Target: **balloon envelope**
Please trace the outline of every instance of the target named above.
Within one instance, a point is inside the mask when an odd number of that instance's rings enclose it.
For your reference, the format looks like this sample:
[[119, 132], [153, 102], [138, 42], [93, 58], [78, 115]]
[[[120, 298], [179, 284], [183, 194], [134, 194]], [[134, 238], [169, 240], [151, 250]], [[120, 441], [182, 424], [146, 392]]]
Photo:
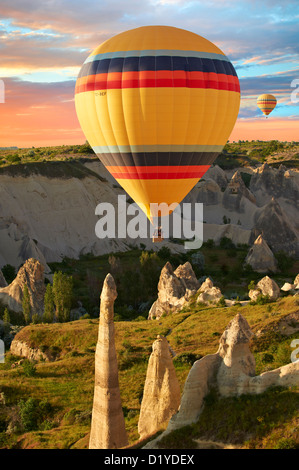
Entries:
[[238, 77], [232, 64], [219, 48], [201, 36], [178, 28], [163, 26], [146, 26], [118, 34], [97, 47], [86, 60], [81, 69], [76, 83], [75, 100], [77, 115], [84, 133], [91, 146], [107, 169], [117, 181], [151, 218], [150, 204], [171, 204], [180, 202], [204, 174], [222, 150], [234, 126], [238, 113], [240, 101], [240, 89]]
[[264, 115], [268, 116], [273, 110], [275, 107], [277, 103], [277, 101], [275, 97], [273, 95], [269, 94], [263, 94], [259, 96], [257, 100], [257, 106], [260, 108]]

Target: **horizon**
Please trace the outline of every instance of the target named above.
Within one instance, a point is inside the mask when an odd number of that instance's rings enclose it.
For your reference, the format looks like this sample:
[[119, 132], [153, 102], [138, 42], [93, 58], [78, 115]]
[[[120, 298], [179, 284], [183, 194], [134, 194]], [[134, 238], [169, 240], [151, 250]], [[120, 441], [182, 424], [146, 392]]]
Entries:
[[[123, 31], [149, 25], [166, 24], [161, 19], [167, 18], [167, 25], [191, 31], [208, 39], [218, 46], [232, 62], [238, 75], [241, 87], [241, 105], [237, 121], [228, 141], [249, 140], [278, 140], [286, 142], [296, 141], [299, 127], [298, 107], [299, 103], [299, 51], [298, 40], [299, 6], [295, 0], [290, 0], [281, 5], [278, 1], [218, 0], [195, 2], [187, 0], [147, 0], [141, 3], [136, 0], [131, 0], [125, 4], [116, 0], [87, 1], [83, 12], [77, 0], [70, 6], [67, 0], [46, 1], [37, 5], [36, 0], [28, 0], [25, 4], [20, 0], [4, 0], [1, 4], [0, 25], [1, 57], [0, 76], [5, 86], [5, 102], [0, 104], [1, 139], [0, 146], [25, 148], [64, 145], [79, 145], [86, 141], [77, 119], [74, 102], [74, 92], [77, 75], [85, 59], [102, 42]], [[255, 103], [261, 93], [270, 93], [276, 96], [278, 104], [267, 120]]]

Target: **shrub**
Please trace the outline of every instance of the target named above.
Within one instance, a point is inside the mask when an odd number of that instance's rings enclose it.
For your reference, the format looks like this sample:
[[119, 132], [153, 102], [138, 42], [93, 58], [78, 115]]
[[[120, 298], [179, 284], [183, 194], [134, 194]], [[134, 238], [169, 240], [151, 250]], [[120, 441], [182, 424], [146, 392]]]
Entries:
[[274, 356], [272, 354], [268, 353], [264, 353], [262, 357], [262, 362], [265, 363], [272, 363], [274, 360]]
[[248, 286], [248, 291], [253, 290], [255, 289], [256, 285], [254, 281], [252, 280], [251, 280]]
[[208, 239], [204, 244], [205, 247], [208, 248], [214, 248], [215, 244], [214, 240], [212, 239]]
[[175, 364], [188, 364], [192, 365], [195, 361], [199, 360], [202, 356], [203, 355], [191, 353], [181, 353], [174, 357], [174, 360], [173, 360]]
[[282, 438], [278, 440], [274, 448], [277, 449], [298, 449], [298, 446], [295, 440], [291, 438]]
[[158, 251], [158, 255], [160, 259], [164, 260], [168, 260], [171, 254], [171, 252], [169, 248], [165, 246], [164, 246]]
[[31, 361], [27, 359], [22, 363], [22, 365], [23, 371], [25, 376], [30, 377], [32, 377], [36, 375], [36, 369], [35, 364]]
[[219, 244], [220, 248], [225, 249], [236, 249], [235, 245], [234, 244], [230, 238], [226, 237], [222, 237]]
[[223, 295], [219, 300], [217, 304], [218, 307], [226, 307], [225, 299]]
[[21, 423], [25, 431], [30, 431], [38, 429], [39, 425], [46, 419], [47, 415], [51, 412], [52, 408], [51, 404], [46, 400], [41, 401], [35, 398], [30, 398], [26, 400], [20, 400], [19, 405], [19, 412]]

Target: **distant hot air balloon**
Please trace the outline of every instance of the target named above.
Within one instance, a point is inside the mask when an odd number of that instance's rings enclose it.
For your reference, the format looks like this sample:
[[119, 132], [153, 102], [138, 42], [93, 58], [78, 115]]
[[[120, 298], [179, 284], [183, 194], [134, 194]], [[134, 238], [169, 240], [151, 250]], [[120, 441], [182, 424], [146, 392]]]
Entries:
[[240, 90], [239, 81], [234, 67], [221, 50], [205, 38], [185, 30], [164, 26], [146, 26], [118, 34], [97, 47], [88, 57], [81, 68], [76, 84], [75, 97], [76, 110], [80, 124], [89, 143], [109, 172], [151, 219], [154, 214], [150, 210], [150, 203], [180, 203], [207, 170], [222, 150], [234, 126], [238, 113], [240, 101]]
[[269, 94], [263, 94], [259, 96], [257, 100], [257, 106], [259, 107], [266, 117], [272, 112], [275, 107], [277, 103], [277, 101], [275, 97], [273, 95]]

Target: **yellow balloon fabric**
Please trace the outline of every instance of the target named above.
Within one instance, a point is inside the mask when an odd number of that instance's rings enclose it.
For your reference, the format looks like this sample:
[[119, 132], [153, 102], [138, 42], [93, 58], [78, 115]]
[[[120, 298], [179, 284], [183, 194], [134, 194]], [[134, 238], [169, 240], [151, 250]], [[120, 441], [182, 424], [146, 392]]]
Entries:
[[201, 178], [222, 150], [235, 124], [240, 104], [240, 89], [238, 77], [232, 64], [219, 48], [205, 38], [185, 30], [164, 26], [145, 26], [119, 34], [106, 41], [95, 49], [83, 64], [76, 83], [75, 98], [76, 111], [80, 124], [89, 143], [109, 172], [151, 219], [150, 203], [178, 204]]
[[264, 115], [268, 116], [273, 110], [276, 106], [277, 102], [276, 98], [272, 95], [270, 94], [263, 94], [259, 96], [257, 100], [257, 106], [260, 108]]

